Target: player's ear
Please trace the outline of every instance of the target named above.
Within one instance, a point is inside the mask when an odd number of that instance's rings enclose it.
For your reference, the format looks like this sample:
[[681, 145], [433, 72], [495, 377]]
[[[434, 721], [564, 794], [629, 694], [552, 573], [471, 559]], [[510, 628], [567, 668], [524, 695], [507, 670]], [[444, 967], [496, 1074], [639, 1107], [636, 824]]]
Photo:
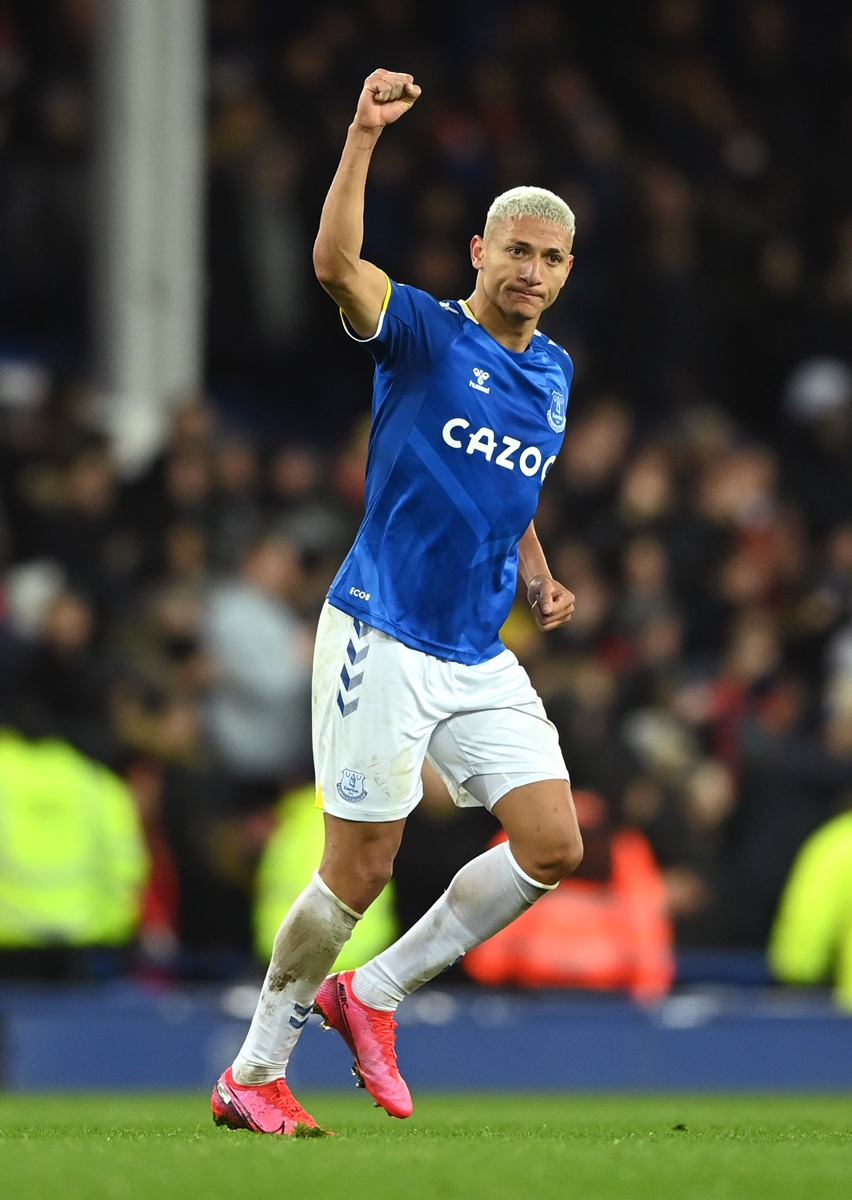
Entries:
[[482, 265], [483, 250], [484, 242], [482, 235], [474, 235], [471, 241], [470, 247], [471, 261], [474, 269], [480, 269]]

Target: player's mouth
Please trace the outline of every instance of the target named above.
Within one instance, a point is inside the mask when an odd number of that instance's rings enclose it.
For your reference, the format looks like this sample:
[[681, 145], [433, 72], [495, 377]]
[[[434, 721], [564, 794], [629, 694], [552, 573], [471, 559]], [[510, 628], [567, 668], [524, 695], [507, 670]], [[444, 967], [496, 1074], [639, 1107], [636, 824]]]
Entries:
[[543, 297], [541, 294], [513, 288], [509, 291], [516, 300], [532, 303], [539, 302]]

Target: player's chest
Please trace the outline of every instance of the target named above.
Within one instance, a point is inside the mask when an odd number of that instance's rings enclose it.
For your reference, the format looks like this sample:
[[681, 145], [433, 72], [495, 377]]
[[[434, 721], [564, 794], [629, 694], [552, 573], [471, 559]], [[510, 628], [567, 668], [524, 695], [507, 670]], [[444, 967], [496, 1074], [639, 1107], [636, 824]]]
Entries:
[[526, 443], [534, 442], [551, 449], [561, 444], [565, 423], [567, 388], [564, 375], [553, 362], [541, 354], [523, 362], [505, 355], [489, 341], [485, 345], [473, 339], [460, 339], [447, 352], [437, 367], [429, 407], [439, 416], [464, 418], [477, 428], [486, 427], [519, 437]]
[[452, 349], [439, 364], [418, 424], [425, 422], [429, 428], [422, 430], [444, 459], [458, 471], [482, 471], [498, 467], [509, 473], [503, 480], [508, 484], [510, 478], [540, 485], [561, 446], [564, 431], [567, 388], [564, 375], [545, 358], [522, 364], [470, 341]]

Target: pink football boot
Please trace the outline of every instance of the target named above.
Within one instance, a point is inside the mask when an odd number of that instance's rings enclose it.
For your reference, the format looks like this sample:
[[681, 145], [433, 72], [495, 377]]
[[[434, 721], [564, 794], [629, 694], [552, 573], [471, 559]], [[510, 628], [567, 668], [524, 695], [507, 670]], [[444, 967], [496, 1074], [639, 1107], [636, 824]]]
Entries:
[[306, 1112], [291, 1093], [284, 1077], [263, 1085], [240, 1085], [234, 1078], [230, 1067], [219, 1078], [212, 1094], [211, 1105], [214, 1123], [236, 1129], [247, 1129], [257, 1133], [302, 1137], [318, 1137], [327, 1135], [329, 1131], [320, 1128], [312, 1116]]
[[371, 1008], [358, 999], [351, 986], [352, 970], [328, 976], [319, 989], [314, 1008], [323, 1018], [323, 1027], [335, 1029], [340, 1033], [355, 1056], [353, 1071], [361, 1086], [366, 1088], [378, 1104], [394, 1117], [405, 1118], [412, 1114], [413, 1106], [409, 1090], [398, 1069], [395, 1050], [396, 1023], [391, 1013]]

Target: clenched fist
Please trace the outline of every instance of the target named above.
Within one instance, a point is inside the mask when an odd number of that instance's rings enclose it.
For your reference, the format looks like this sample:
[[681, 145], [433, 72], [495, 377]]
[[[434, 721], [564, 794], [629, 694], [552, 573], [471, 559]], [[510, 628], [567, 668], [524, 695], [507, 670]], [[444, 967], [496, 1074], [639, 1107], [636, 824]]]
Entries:
[[527, 595], [539, 630], [548, 631], [558, 628], [567, 623], [570, 619], [575, 607], [575, 595], [551, 577], [538, 575], [529, 580]]
[[420, 87], [414, 83], [413, 75], [377, 69], [365, 81], [356, 112], [355, 123], [363, 129], [380, 129], [394, 122], [411, 108], [421, 93]]

